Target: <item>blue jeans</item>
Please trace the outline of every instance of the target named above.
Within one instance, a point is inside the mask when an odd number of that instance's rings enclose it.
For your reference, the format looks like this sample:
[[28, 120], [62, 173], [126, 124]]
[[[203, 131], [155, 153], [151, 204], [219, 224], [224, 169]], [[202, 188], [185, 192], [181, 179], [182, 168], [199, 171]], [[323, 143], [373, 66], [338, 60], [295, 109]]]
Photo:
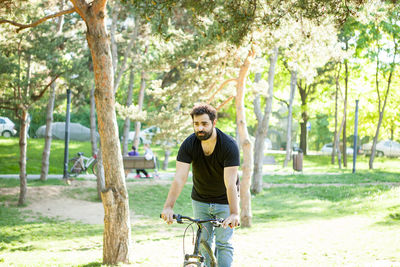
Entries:
[[[233, 251], [234, 251], [231, 240], [233, 235], [233, 229], [228, 227], [225, 229], [221, 227], [215, 227], [210, 223], [204, 224], [205, 228], [202, 233], [201, 238], [202, 240], [206, 240], [212, 249], [212, 245], [215, 235], [215, 253], [217, 261], [218, 267], [229, 267], [232, 265], [233, 257]], [[211, 219], [215, 217], [224, 219], [228, 217], [230, 213], [229, 205], [227, 204], [205, 203], [193, 200], [192, 201], [193, 210], [194, 214], [194, 217], [200, 219]], [[207, 255], [206, 260], [207, 267], [211, 261]]]

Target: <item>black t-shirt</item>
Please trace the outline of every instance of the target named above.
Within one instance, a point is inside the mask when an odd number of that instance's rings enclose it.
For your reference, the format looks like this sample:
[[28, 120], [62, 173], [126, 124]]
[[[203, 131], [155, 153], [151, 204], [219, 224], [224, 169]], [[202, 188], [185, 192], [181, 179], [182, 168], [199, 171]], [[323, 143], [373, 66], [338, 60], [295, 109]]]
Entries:
[[[207, 157], [204, 153], [201, 144], [201, 142], [194, 133], [184, 140], [180, 148], [177, 157], [177, 161], [192, 164], [193, 181], [192, 198], [197, 201], [208, 203], [228, 204], [226, 189], [224, 182], [224, 167], [239, 166], [240, 164], [240, 156], [238, 147], [235, 140], [218, 129], [216, 127], [217, 135], [217, 141], [213, 153]], [[239, 178], [236, 182], [238, 187]]]

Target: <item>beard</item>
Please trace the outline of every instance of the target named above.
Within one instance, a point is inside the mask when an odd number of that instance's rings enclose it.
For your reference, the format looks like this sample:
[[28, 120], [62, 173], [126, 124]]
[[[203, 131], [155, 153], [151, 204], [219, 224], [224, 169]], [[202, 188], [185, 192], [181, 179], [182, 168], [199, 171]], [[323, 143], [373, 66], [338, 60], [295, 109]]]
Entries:
[[212, 128], [209, 132], [205, 131], [201, 131], [195, 132], [196, 137], [201, 141], [203, 141], [207, 140], [212, 136], [213, 130]]

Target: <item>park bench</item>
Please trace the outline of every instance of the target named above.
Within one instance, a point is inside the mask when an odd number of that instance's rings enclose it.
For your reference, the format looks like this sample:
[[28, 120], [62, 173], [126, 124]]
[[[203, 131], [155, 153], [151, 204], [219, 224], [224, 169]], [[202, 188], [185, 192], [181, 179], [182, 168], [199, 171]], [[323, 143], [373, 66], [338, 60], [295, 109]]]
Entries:
[[123, 163], [126, 176], [133, 169], [155, 169], [154, 175], [157, 179], [158, 178], [157, 165], [156, 157], [151, 158], [153, 159], [148, 160], [143, 156], [123, 156]]

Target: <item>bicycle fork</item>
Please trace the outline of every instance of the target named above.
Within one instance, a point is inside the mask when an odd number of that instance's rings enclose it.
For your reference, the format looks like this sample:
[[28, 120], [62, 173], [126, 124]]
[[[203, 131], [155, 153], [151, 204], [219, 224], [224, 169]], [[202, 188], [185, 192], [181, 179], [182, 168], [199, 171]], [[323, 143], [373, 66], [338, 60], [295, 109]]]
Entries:
[[[191, 264], [195, 264], [199, 266], [204, 266], [202, 265], [204, 262], [205, 258], [199, 253], [200, 249], [201, 235], [203, 226], [200, 224], [199, 223], [196, 235], [195, 245], [194, 249], [193, 254], [185, 254], [185, 261], [184, 266], [190, 265]], [[191, 259], [193, 259], [196, 261], [191, 261]]]

